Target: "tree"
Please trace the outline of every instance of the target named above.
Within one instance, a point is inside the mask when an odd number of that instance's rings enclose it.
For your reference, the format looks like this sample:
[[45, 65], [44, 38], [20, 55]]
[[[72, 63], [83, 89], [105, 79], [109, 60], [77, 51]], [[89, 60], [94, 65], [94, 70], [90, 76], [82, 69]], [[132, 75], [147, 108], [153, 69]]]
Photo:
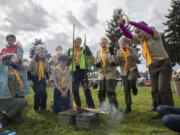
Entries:
[[166, 23], [163, 24], [167, 26], [167, 28], [165, 31], [164, 36], [165, 47], [170, 57], [172, 62], [174, 63], [172, 64], [180, 63], [180, 2], [176, 0], [172, 0], [171, 7], [173, 9], [169, 10], [169, 14], [167, 15], [166, 16], [167, 20], [168, 19]]
[[[114, 9], [112, 17], [112, 20], [111, 18], [108, 22], [107, 20], [108, 28], [104, 31], [106, 31], [106, 35], [110, 40], [111, 41], [110, 45], [116, 52], [119, 49], [118, 40], [120, 37], [124, 35], [116, 21], [115, 17], [118, 13], [119, 14], [122, 16], [123, 11], [120, 7], [120, 9]], [[134, 47], [137, 52], [139, 51], [139, 47], [138, 49], [134, 43], [133, 47], [133, 49]], [[129, 25], [125, 25], [125, 26], [130, 32], [130, 27]], [[139, 58], [137, 64], [140, 64], [141, 63], [140, 59]], [[140, 58], [141, 55], [139, 53], [138, 57]], [[123, 22], [125, 22], [124, 19]]]
[[[115, 16], [118, 14], [122, 15], [123, 10], [121, 9], [114, 9], [112, 17], [113, 18], [108, 21], [107, 22], [108, 28], [104, 31], [106, 31], [106, 36], [110, 39], [111, 43], [110, 46], [113, 46], [116, 51], [119, 47], [118, 46], [118, 40], [123, 34], [119, 26], [116, 21]], [[130, 27], [128, 26], [125, 27], [128, 29], [130, 29]]]
[[[32, 48], [30, 50], [30, 58], [34, 58], [33, 57], [35, 53], [35, 48], [39, 45], [45, 45], [43, 41], [40, 39], [35, 39], [34, 43], [32, 43]], [[49, 59], [51, 56], [51, 55], [46, 49], [46, 57], [49, 61]]]

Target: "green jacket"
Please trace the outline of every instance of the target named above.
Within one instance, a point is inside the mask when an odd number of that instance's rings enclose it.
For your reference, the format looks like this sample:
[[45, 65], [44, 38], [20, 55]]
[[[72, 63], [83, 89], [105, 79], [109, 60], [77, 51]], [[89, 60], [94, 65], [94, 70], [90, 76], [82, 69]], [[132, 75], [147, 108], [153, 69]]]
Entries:
[[[83, 69], [81, 70], [86, 69], [85, 52], [87, 56], [90, 56], [92, 54], [88, 46], [85, 46], [85, 48], [81, 47], [80, 52], [79, 63], [80, 69]], [[72, 58], [68, 60], [70, 61], [70, 70], [72, 71], [76, 71], [76, 65], [75, 58], [74, 56], [72, 60]], [[68, 57], [72, 55], [73, 55], [73, 53], [72, 48], [70, 48], [68, 53]]]
[[[85, 59], [84, 48], [81, 48], [80, 55], [79, 59], [81, 59], [79, 61], [80, 65], [80, 69], [85, 69], [86, 68], [85, 63]], [[73, 61], [71, 60], [70, 68], [71, 72], [73, 68], [73, 71], [76, 71], [76, 65], [75, 58], [73, 58]], [[73, 52], [71, 48], [70, 53], [70, 55], [73, 55]]]

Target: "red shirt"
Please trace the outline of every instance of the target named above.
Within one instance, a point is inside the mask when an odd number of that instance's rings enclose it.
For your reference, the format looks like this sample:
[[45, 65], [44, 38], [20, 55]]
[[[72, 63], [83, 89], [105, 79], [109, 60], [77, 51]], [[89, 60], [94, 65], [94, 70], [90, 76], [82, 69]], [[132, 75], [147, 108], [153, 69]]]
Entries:
[[17, 55], [18, 51], [18, 47], [19, 49], [18, 45], [16, 45], [10, 46], [6, 45], [6, 48], [3, 48], [0, 53], [0, 56], [4, 55], [2, 54], [12, 53], [16, 53]]

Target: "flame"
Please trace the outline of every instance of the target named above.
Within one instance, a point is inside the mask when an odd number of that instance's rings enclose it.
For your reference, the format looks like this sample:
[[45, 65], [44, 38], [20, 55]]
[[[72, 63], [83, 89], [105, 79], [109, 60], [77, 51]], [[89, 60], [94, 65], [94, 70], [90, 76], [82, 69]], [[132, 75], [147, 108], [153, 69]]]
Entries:
[[77, 110], [77, 106], [74, 100], [73, 105], [73, 109]]

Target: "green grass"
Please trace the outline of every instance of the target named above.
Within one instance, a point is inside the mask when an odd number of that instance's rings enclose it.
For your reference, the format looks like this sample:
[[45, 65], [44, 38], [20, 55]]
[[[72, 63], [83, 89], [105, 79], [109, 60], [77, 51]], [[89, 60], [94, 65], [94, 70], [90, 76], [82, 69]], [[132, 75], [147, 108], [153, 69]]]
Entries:
[[[87, 129], [80, 129], [73, 126], [58, 126], [58, 116], [51, 111], [50, 102], [53, 97], [53, 88], [47, 88], [48, 95], [47, 106], [48, 111], [42, 114], [38, 114], [34, 113], [33, 108], [33, 93], [27, 97], [28, 105], [23, 111], [25, 119], [24, 123], [16, 124], [11, 124], [5, 129], [0, 129], [0, 134], [4, 130], [8, 129], [14, 131], [19, 135], [179, 135], [163, 126], [161, 120], [153, 120], [149, 119], [157, 113], [153, 112], [147, 112], [147, 108], [151, 108], [152, 99], [151, 101], [151, 88], [139, 87], [139, 92], [137, 96], [133, 96], [132, 112], [128, 114], [123, 116], [123, 118], [120, 122], [116, 122], [112, 120], [107, 116], [100, 116], [100, 124], [94, 127]], [[120, 108], [125, 108], [124, 95], [123, 88], [117, 87], [117, 96]], [[180, 106], [180, 102], [179, 98], [174, 91], [173, 87], [173, 95], [176, 106]], [[97, 90], [92, 90], [93, 98], [97, 107], [98, 104]], [[83, 90], [80, 91], [82, 106], [86, 107], [86, 105]]]

